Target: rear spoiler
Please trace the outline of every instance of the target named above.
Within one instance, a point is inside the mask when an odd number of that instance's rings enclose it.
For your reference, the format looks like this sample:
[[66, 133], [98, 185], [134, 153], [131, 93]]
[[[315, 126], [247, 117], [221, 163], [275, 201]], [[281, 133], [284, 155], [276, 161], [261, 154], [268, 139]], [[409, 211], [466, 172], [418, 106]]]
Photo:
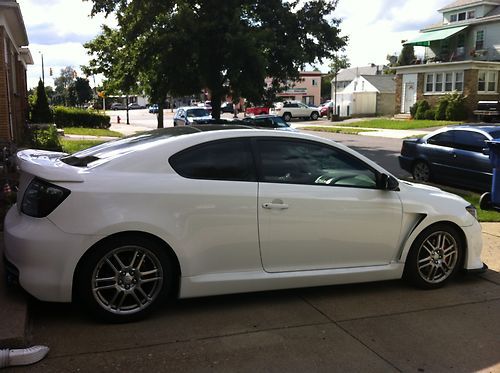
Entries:
[[61, 157], [69, 155], [67, 153], [30, 149], [17, 152], [17, 164], [21, 171], [25, 172], [49, 181], [70, 182], [83, 182], [84, 178], [82, 177], [81, 170], [77, 168], [64, 163], [60, 159]]

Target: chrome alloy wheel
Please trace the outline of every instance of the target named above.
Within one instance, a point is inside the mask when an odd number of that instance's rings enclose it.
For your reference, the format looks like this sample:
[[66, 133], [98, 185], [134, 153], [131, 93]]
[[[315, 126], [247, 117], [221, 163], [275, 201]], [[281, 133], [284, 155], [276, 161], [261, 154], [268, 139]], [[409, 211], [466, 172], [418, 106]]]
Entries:
[[437, 284], [446, 280], [453, 272], [457, 264], [459, 253], [459, 247], [457, 242], [454, 237], [450, 233], [443, 231], [436, 231], [426, 238], [421, 245], [418, 251], [417, 258], [417, 262], [418, 272], [422, 279], [427, 282], [433, 284]]
[[108, 311], [115, 314], [133, 314], [145, 309], [155, 301], [163, 286], [164, 274], [160, 260], [152, 251], [140, 246], [121, 246], [109, 252], [97, 263], [92, 274], [92, 294], [99, 305]]

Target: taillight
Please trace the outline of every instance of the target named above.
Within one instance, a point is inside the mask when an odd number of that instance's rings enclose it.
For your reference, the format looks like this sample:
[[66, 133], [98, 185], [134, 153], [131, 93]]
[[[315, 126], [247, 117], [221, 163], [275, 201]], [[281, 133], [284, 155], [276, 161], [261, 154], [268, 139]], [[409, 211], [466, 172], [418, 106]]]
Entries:
[[65, 200], [71, 192], [67, 189], [50, 183], [35, 177], [28, 186], [24, 194], [21, 206], [21, 211], [25, 214], [33, 217], [40, 218], [48, 216], [51, 212]]

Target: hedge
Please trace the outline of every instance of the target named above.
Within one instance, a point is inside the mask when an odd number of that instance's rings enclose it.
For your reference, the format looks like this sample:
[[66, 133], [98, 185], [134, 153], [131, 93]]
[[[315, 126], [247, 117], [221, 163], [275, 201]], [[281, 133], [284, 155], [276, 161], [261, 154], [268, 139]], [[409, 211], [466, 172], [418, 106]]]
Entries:
[[55, 125], [59, 128], [70, 127], [99, 128], [107, 129], [111, 125], [109, 116], [82, 109], [64, 107], [62, 106], [57, 106], [53, 108]]

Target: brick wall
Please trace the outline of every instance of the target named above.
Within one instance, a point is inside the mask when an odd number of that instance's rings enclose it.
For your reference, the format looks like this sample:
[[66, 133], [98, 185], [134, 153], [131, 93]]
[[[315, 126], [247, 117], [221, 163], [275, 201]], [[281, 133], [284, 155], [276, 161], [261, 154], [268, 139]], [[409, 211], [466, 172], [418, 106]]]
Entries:
[[0, 25], [0, 142], [10, 140], [9, 127], [9, 101], [7, 91], [7, 73], [5, 57], [5, 37], [6, 33], [4, 27]]

